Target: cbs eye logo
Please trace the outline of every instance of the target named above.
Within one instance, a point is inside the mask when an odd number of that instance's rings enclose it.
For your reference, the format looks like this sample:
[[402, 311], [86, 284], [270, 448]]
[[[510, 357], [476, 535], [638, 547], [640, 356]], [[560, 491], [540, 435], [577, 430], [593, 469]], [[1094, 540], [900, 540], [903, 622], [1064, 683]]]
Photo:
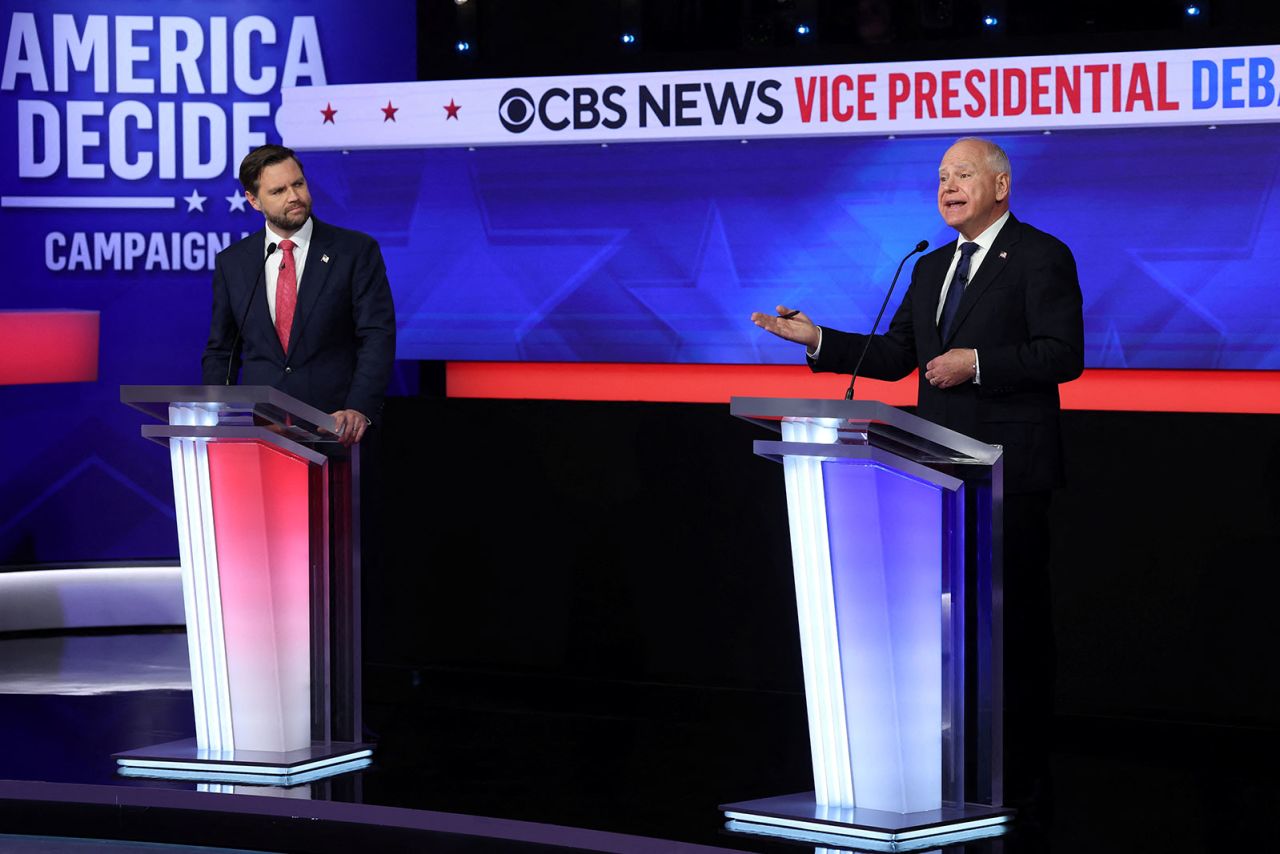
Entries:
[[513, 88], [502, 96], [498, 112], [501, 123], [509, 131], [513, 133], [521, 133], [527, 130], [537, 117], [537, 108], [532, 97], [525, 89]]

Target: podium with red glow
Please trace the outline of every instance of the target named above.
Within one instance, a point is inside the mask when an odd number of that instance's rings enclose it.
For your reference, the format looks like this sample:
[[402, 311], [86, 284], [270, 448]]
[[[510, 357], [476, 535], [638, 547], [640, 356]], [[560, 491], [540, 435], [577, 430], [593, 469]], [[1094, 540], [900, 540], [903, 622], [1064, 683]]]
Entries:
[[730, 413], [781, 433], [780, 439], [755, 441], [755, 453], [784, 464], [815, 791], [722, 805], [730, 830], [792, 837], [824, 845], [880, 845], [889, 851], [1002, 833], [1013, 812], [1002, 806], [1002, 450], [881, 403], [854, 401], [733, 398]]
[[168, 447], [171, 458], [195, 719], [195, 738], [115, 754], [121, 775], [294, 785], [369, 765], [373, 746], [361, 743], [358, 458], [335, 440], [332, 417], [268, 386], [123, 386], [121, 400], [164, 423], [143, 425], [142, 435]]

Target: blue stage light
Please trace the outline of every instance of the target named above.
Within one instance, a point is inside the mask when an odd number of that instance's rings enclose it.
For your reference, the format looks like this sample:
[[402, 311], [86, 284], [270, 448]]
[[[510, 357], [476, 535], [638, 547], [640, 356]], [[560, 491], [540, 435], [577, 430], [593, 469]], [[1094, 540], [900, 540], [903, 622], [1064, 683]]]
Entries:
[[999, 23], [999, 19], [993, 15], [988, 15], [983, 18], [983, 23], [987, 28], [996, 27]]
[[624, 33], [621, 37], [621, 42], [628, 45], [636, 43], [637, 40], [635, 35], [631, 33]]
[[464, 53], [469, 52], [470, 48], [469, 42], [465, 41], [458, 41], [455, 46], [457, 52]]
[[1198, 17], [1201, 13], [1201, 9], [1198, 5], [1192, 4], [1188, 4], [1185, 8], [1185, 14], [1189, 17]]
[[798, 35], [805, 36], [811, 34], [811, 28], [806, 24], [799, 24], [796, 28], [796, 32]]

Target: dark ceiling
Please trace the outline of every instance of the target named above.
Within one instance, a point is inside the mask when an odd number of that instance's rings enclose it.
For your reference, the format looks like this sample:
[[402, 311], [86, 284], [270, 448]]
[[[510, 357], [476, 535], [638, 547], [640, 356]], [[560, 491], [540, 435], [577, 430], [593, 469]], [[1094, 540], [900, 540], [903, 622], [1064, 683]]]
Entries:
[[[1079, 0], [1057, 3], [1040, 0], [636, 0], [419, 0], [419, 78], [442, 79], [840, 63], [1180, 48], [1274, 43], [1280, 35], [1280, 4], [1274, 0], [1213, 0], [1197, 4], [1199, 15], [1187, 15], [1188, 2], [1173, 0]], [[633, 44], [622, 42], [625, 32], [636, 36]], [[997, 19], [993, 27], [983, 23], [987, 16]], [[469, 50], [458, 51], [458, 42], [467, 42]]]

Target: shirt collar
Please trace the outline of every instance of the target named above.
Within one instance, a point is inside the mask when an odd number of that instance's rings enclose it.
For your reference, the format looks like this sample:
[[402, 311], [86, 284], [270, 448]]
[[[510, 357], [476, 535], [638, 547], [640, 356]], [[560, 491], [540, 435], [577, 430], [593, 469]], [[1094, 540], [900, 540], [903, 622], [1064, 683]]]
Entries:
[[968, 241], [963, 235], [959, 235], [956, 244], [957, 253], [961, 244], [968, 242], [976, 242], [984, 253], [989, 250], [1004, 225], [1010, 217], [1010, 211], [1006, 210], [1004, 214], [1000, 217], [972, 241]]
[[[288, 239], [292, 240], [296, 250], [305, 250], [312, 238], [314, 222], [313, 218], [308, 217], [307, 221]], [[278, 244], [284, 239], [275, 233], [269, 225], [265, 228], [264, 250], [274, 244]]]

